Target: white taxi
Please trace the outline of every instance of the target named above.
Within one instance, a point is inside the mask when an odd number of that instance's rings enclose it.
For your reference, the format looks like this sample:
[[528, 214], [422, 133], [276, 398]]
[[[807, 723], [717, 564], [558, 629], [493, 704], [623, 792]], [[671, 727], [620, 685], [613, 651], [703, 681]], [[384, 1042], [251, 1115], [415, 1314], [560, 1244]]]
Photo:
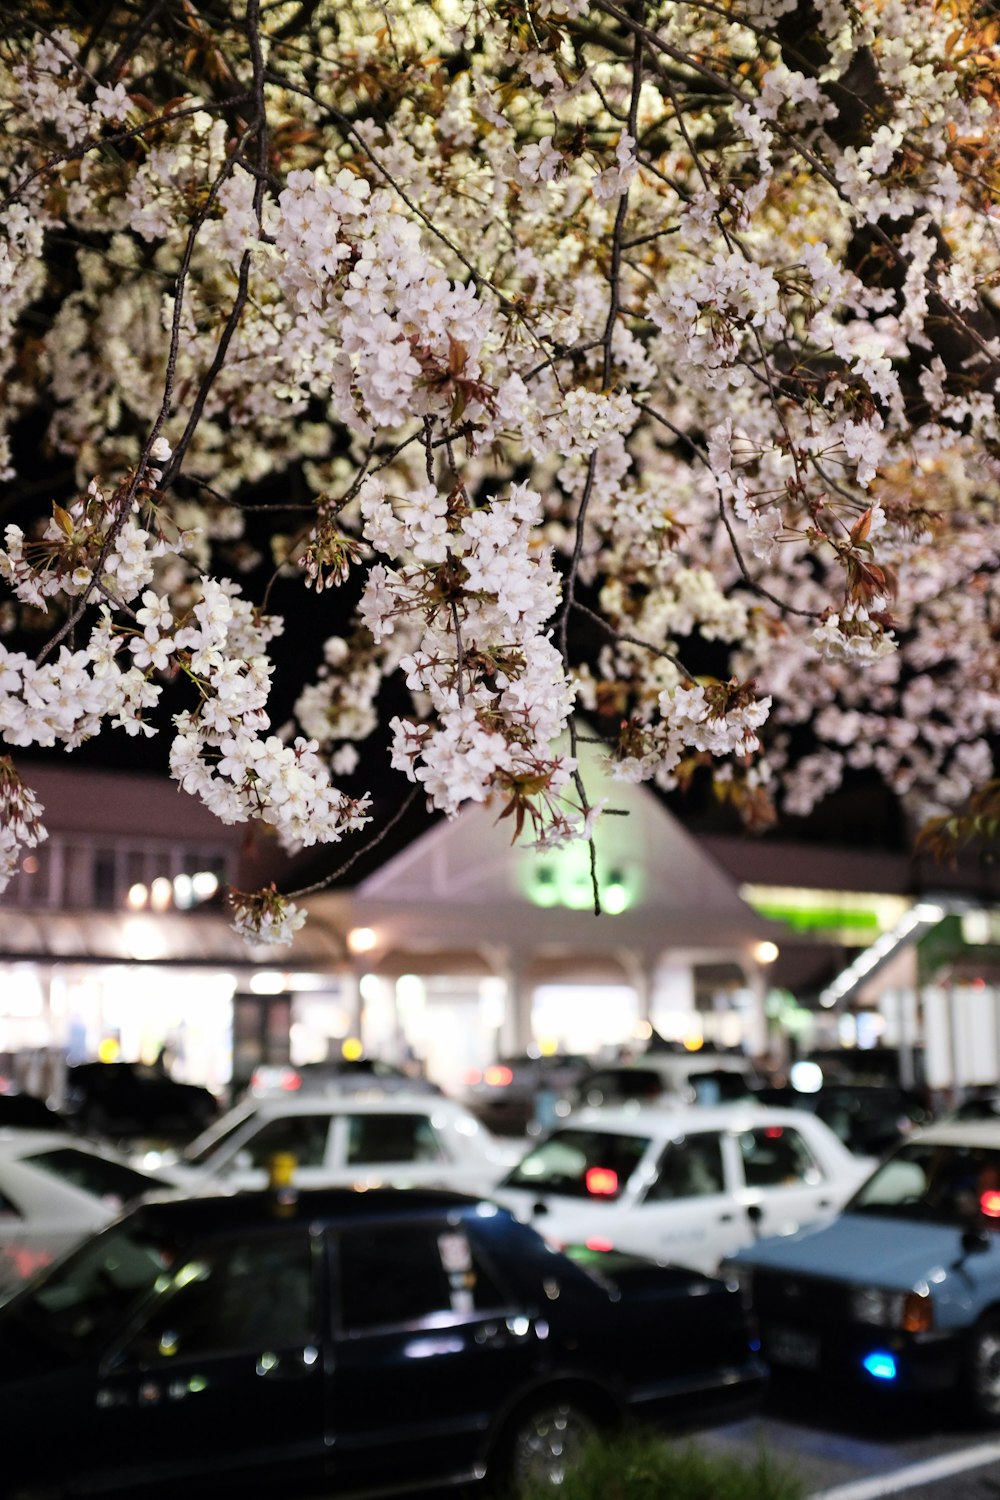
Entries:
[[126, 1205], [149, 1191], [162, 1192], [162, 1185], [116, 1156], [110, 1149], [100, 1148], [65, 1133], [12, 1128], [0, 1131], [0, 1301], [28, 1277], [93, 1232], [108, 1225]]
[[791, 1234], [804, 1225], [831, 1219], [872, 1170], [872, 1158], [853, 1155], [821, 1120], [807, 1112], [737, 1104], [715, 1108], [618, 1110], [603, 1108], [575, 1113], [526, 1154], [491, 1195], [558, 1246], [585, 1245], [596, 1250], [618, 1250], [713, 1273], [723, 1258], [762, 1237]]
[[178, 1187], [195, 1191], [210, 1186], [227, 1191], [265, 1187], [278, 1157], [290, 1159], [294, 1184], [302, 1188], [345, 1185], [442, 1187], [477, 1194], [488, 1193], [520, 1154], [521, 1147], [498, 1142], [468, 1110], [449, 1098], [425, 1093], [330, 1097], [322, 1095], [247, 1098], [216, 1122], [179, 1154], [147, 1152], [137, 1163]]

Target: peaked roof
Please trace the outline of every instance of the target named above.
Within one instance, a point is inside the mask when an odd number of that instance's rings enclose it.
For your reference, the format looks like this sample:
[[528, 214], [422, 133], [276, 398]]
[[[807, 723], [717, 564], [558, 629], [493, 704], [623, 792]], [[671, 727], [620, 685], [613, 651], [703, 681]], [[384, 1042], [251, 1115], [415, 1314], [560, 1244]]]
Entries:
[[547, 850], [512, 841], [512, 818], [499, 818], [500, 807], [469, 805], [453, 820], [440, 821], [358, 883], [352, 892], [331, 892], [308, 901], [315, 914], [345, 924], [383, 925], [391, 948], [416, 945], [441, 952], [450, 945], [519, 944], [535, 952], [585, 948], [594, 954], [628, 949], [651, 957], [667, 948], [688, 958], [731, 955], [774, 933], [774, 925], [759, 917], [739, 895], [734, 877], [703, 850], [649, 788], [610, 779], [594, 747], [583, 744], [580, 755], [589, 797], [606, 805], [595, 826], [594, 843], [602, 910], [595, 913], [588, 846], [582, 842]]

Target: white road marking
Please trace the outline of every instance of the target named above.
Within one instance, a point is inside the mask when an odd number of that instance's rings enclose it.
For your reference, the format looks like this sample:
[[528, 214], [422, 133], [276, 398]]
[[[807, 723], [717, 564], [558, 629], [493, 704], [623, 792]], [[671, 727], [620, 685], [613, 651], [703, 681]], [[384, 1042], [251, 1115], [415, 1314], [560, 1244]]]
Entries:
[[891, 1473], [845, 1484], [813, 1494], [808, 1500], [875, 1500], [880, 1497], [899, 1493], [923, 1484], [931, 1483], [1000, 1460], [1000, 1441], [961, 1450], [954, 1453], [911, 1465]]

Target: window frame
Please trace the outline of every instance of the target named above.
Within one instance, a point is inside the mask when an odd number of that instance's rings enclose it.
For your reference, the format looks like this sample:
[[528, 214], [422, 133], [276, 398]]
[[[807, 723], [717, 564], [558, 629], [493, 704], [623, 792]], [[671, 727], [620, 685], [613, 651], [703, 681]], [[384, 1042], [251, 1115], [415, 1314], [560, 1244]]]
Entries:
[[[731, 1191], [726, 1159], [725, 1131], [705, 1129], [697, 1131], [691, 1131], [681, 1138], [673, 1138], [663, 1143], [652, 1166], [649, 1178], [644, 1184], [639, 1201], [643, 1205], [687, 1204], [700, 1202], [707, 1198], [730, 1195]], [[694, 1140], [703, 1141], [710, 1139], [715, 1141], [719, 1173], [719, 1185], [708, 1192], [689, 1193], [666, 1196], [657, 1195], [655, 1190], [661, 1178], [661, 1168], [667, 1157], [673, 1152], [682, 1151], [685, 1143]]]
[[[388, 1221], [355, 1225], [336, 1226], [329, 1232], [328, 1249], [330, 1261], [330, 1323], [335, 1341], [350, 1342], [397, 1333], [452, 1327], [508, 1314], [512, 1308], [521, 1306], [505, 1276], [498, 1274], [493, 1257], [484, 1249], [482, 1237], [471, 1232], [467, 1221], [456, 1222], [443, 1218], [426, 1218], [401, 1224]], [[344, 1240], [373, 1234], [381, 1236], [390, 1244], [400, 1244], [406, 1236], [424, 1235], [435, 1238], [440, 1254], [440, 1241], [444, 1235], [460, 1235], [468, 1244], [473, 1268], [490, 1280], [491, 1299], [483, 1305], [456, 1306], [454, 1301], [433, 1311], [416, 1312], [412, 1317], [388, 1317], [381, 1321], [352, 1325], [347, 1321], [343, 1247]], [[444, 1279], [461, 1272], [449, 1273], [442, 1259], [441, 1274]], [[451, 1284], [452, 1297], [463, 1289]]]
[[[174, 1278], [171, 1286], [159, 1293], [153, 1292], [135, 1311], [125, 1328], [120, 1330], [101, 1360], [102, 1370], [126, 1375], [168, 1370], [190, 1360], [203, 1361], [249, 1358], [264, 1352], [255, 1345], [242, 1346], [222, 1345], [212, 1348], [199, 1348], [189, 1355], [182, 1345], [175, 1354], [166, 1354], [144, 1361], [128, 1358], [128, 1349], [177, 1298], [184, 1296], [185, 1286], [176, 1286]], [[321, 1237], [301, 1222], [248, 1238], [234, 1233], [194, 1242], [184, 1247], [178, 1271], [203, 1257], [227, 1253], [253, 1246], [268, 1246], [295, 1239], [304, 1243], [308, 1256], [310, 1307], [309, 1330], [300, 1347], [322, 1344], [328, 1315], [325, 1294], [325, 1259]], [[283, 1348], [300, 1348], [297, 1337], [293, 1343], [279, 1346]]]

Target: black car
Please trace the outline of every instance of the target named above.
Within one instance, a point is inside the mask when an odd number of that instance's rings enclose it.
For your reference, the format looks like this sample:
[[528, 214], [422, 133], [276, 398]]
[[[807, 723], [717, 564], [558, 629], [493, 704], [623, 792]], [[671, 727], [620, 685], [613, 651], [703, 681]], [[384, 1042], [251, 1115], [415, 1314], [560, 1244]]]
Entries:
[[811, 1094], [787, 1086], [763, 1088], [754, 1092], [760, 1103], [811, 1110], [829, 1126], [851, 1151], [860, 1155], [880, 1156], [895, 1146], [912, 1130], [929, 1122], [930, 1112], [916, 1093], [893, 1084], [830, 1082]]
[[492, 1133], [505, 1136], [533, 1134], [555, 1123], [560, 1102], [592, 1064], [587, 1056], [575, 1054], [538, 1054], [526, 1053], [502, 1058], [484, 1068], [472, 1070], [466, 1078], [463, 1102]]
[[0, 1129], [14, 1128], [53, 1131], [65, 1131], [70, 1128], [65, 1117], [50, 1107], [46, 1101], [31, 1094], [20, 1092], [0, 1092]]
[[208, 1088], [176, 1081], [160, 1068], [136, 1061], [96, 1062], [73, 1065], [67, 1069], [64, 1110], [73, 1123], [86, 1133], [117, 1138], [142, 1138], [184, 1143], [203, 1130], [220, 1114], [220, 1102]]
[[[556, 1482], [580, 1440], [630, 1414], [657, 1418], [740, 1405], [761, 1393], [765, 1377], [752, 1318], [735, 1283], [625, 1257], [605, 1258], [603, 1275], [558, 1252], [496, 1204], [440, 1191], [386, 1190], [245, 1193], [216, 1198], [146, 1201], [45, 1273], [0, 1309], [0, 1388], [5, 1433], [0, 1491], [10, 1500], [33, 1495], [168, 1495], [238, 1484], [241, 1496], [260, 1485], [285, 1498], [305, 1486], [356, 1496], [490, 1477], [512, 1482], [538, 1472]], [[43, 1417], [59, 1441], [38, 1440]]]

